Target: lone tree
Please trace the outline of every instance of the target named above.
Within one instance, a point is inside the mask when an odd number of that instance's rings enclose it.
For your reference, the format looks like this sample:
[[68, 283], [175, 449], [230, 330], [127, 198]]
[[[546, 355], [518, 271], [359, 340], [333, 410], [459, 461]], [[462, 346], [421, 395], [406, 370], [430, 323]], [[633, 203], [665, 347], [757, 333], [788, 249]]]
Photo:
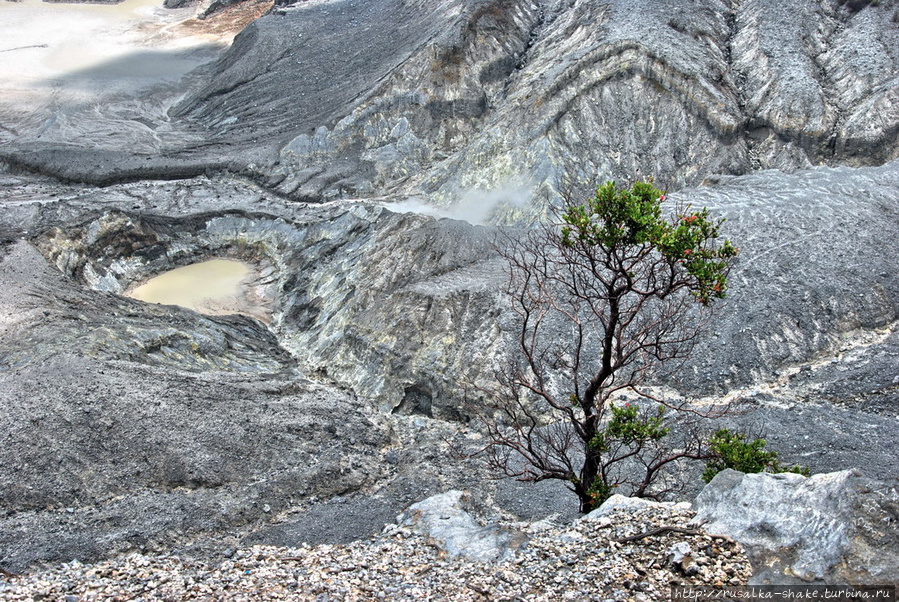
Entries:
[[[490, 436], [485, 451], [492, 467], [525, 481], [563, 480], [579, 498], [581, 512], [588, 512], [608, 498], [616, 486], [630, 485], [630, 495], [647, 496], [661, 469], [680, 458], [704, 458], [705, 442], [693, 431], [675, 450], [661, 443], [669, 432], [662, 418], [667, 408], [680, 408], [640, 388], [648, 375], [662, 365], [689, 357], [714, 301], [725, 297], [727, 275], [738, 250], [727, 240], [719, 241], [719, 227], [724, 219], [712, 219], [706, 209], [677, 208], [670, 217], [663, 217], [664, 193], [648, 182], [636, 182], [629, 188], [618, 188], [613, 181], [598, 187], [594, 196], [580, 205], [569, 198], [555, 214], [557, 219], [523, 238], [510, 238], [502, 251], [510, 266], [509, 296], [519, 319], [516, 331], [522, 360], [497, 372], [499, 386], [488, 391], [481, 414]], [[613, 405], [626, 392], [635, 403]]]

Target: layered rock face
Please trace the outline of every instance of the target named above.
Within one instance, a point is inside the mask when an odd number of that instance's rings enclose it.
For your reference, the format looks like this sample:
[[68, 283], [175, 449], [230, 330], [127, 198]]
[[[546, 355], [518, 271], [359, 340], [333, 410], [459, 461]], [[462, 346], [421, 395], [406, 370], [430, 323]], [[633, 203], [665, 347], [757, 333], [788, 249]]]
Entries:
[[[492, 250], [494, 232], [459, 221], [433, 219], [414, 214], [397, 214], [376, 205], [359, 204], [347, 207], [285, 209], [276, 214], [240, 211], [193, 215], [186, 218], [164, 218], [109, 211], [79, 225], [49, 228], [36, 243], [51, 262], [75, 281], [99, 291], [119, 294], [148, 276], [209, 257], [234, 257], [259, 267], [258, 296], [271, 305], [270, 334], [299, 361], [305, 374], [327, 375], [381, 405], [381, 409], [456, 419], [464, 387], [484, 381], [505, 342], [501, 329], [499, 292], [503, 282], [503, 266]], [[181, 353], [171, 357], [171, 366], [203, 368], [206, 357], [197, 353]], [[198, 344], [190, 336], [174, 337], [185, 349]], [[235, 353], [229, 353], [224, 363], [232, 370]], [[211, 355], [208, 368], [221, 365]]]
[[[209, 256], [234, 256], [255, 263], [265, 278], [260, 284], [261, 296], [272, 299], [272, 331], [308, 373], [326, 374], [386, 409], [457, 419], [464, 388], [490, 383], [495, 367], [515, 356], [514, 326], [503, 296], [505, 266], [494, 250], [498, 232], [459, 221], [396, 213], [372, 204], [208, 213], [166, 218], [112, 211], [79, 223], [48, 229], [37, 242], [47, 257], [69, 276], [96, 290], [119, 293], [141, 278]], [[896, 209], [879, 200], [895, 195], [899, 184], [899, 163], [880, 168], [823, 169], [798, 175], [768, 174], [725, 180], [717, 185], [673, 193], [672, 202], [694, 202], [728, 218], [728, 235], [741, 246], [741, 257], [730, 286], [732, 291], [692, 363], [678, 375], [681, 392], [720, 393], [757, 384], [828, 379], [839, 382], [853, 372], [853, 385], [869, 404], [886, 407], [896, 394], [892, 364], [895, 340], [898, 258], [881, 253], [891, 244], [892, 230], [869, 226], [894, 222]]]
[[[260, 290], [273, 306], [272, 330], [308, 373], [325, 373], [389, 410], [411, 411], [444, 418], [456, 418], [464, 388], [489, 383], [497, 366], [515, 356], [514, 321], [506, 312], [504, 263], [492, 246], [502, 240], [497, 231], [460, 221], [394, 213], [380, 206], [360, 203], [345, 206], [276, 208], [266, 211], [224, 211], [166, 218], [114, 211], [47, 230], [37, 244], [65, 274], [96, 290], [119, 293], [141, 278], [209, 256], [234, 256], [258, 265], [265, 277]], [[671, 195], [672, 203], [695, 203], [727, 218], [728, 236], [742, 247], [728, 297], [690, 364], [678, 375], [681, 392], [720, 393], [757, 384], [845, 379], [841, 372], [856, 374], [849, 388], [863, 390], [868, 403], [882, 405], [894, 397], [893, 354], [897, 311], [899, 258], [881, 251], [890, 246], [894, 231], [871, 225], [896, 223], [896, 208], [883, 201], [899, 191], [899, 162], [879, 168], [818, 170], [794, 175], [768, 173], [722, 180], [717, 185], [683, 190]]]
[[[759, 168], [805, 167], [823, 163], [873, 164], [897, 157], [897, 37], [894, 6], [870, 6], [859, 13], [835, 3], [704, 1], [685, 10], [681, 2], [629, 2], [519, 3], [479, 2], [460, 17], [461, 36], [414, 54], [375, 98], [363, 103], [326, 133], [296, 140], [281, 153], [306, 165], [317, 153], [345, 149], [348, 138], [363, 146], [362, 164], [389, 165], [394, 157], [403, 176], [434, 165], [416, 184], [446, 201], [468, 188], [493, 189], [520, 178], [555, 189], [563, 184], [560, 173], [579, 183], [598, 178], [626, 179], [651, 175], [667, 185], [697, 184], [710, 174], [742, 173]], [[429, 84], [435, 80], [452, 84], [455, 107], [441, 116], [435, 114], [446, 92]], [[419, 115], [440, 116], [439, 129]], [[420, 106], [402, 107], [401, 99], [411, 99]], [[383, 110], [388, 99], [393, 110]]]
[[[581, 184], [597, 178], [626, 179], [650, 175], [671, 186], [699, 183], [710, 174], [743, 173], [762, 167], [803, 167], [825, 163], [873, 164], [896, 157], [899, 126], [895, 8], [888, 2], [859, 11], [836, 3], [704, 1], [685, 10], [681, 2], [507, 2], [496, 0], [455, 4], [368, 3], [362, 14], [352, 2], [291, 11], [259, 21], [240, 37], [209, 87], [181, 109], [227, 138], [264, 121], [266, 129], [317, 129], [313, 135], [304, 132], [283, 148], [274, 183], [286, 193], [303, 197], [367, 193], [410, 177], [402, 188], [451, 203], [461, 190], [501, 188], [523, 179], [549, 196], [563, 184], [561, 174]], [[395, 68], [386, 76], [367, 67], [366, 76], [379, 83], [367, 96], [339, 114], [310, 116], [303, 112], [321, 104], [304, 101], [289, 107], [278, 74], [285, 70], [302, 83], [301, 95], [322, 94], [322, 75], [305, 71], [322, 66], [317, 53], [334, 50], [318, 43], [313, 49], [287, 40], [307, 39], [325, 17], [351, 36], [353, 48], [366, 48], [381, 24], [375, 16], [359, 38], [351, 25], [375, 14], [397, 16], [405, 27], [392, 34]], [[452, 24], [435, 37], [414, 24], [424, 11], [435, 12]], [[233, 88], [235, 68], [258, 73], [263, 64], [271, 75]], [[359, 72], [331, 74], [331, 78], [351, 82], [361, 77]], [[270, 43], [285, 50], [273, 64]], [[257, 108], [259, 97], [278, 99]], [[290, 29], [275, 23], [288, 20]]]
[[[277, 9], [248, 26], [206, 76], [196, 78], [192, 91], [165, 116], [150, 115], [158, 149], [150, 158], [59, 148], [50, 154], [45, 144], [23, 132], [17, 143], [34, 142], [40, 152], [15, 153], [14, 162], [77, 180], [108, 182], [118, 177], [184, 177], [211, 167], [245, 171], [263, 183], [302, 201], [399, 191], [450, 204], [468, 189], [524, 188], [540, 202], [554, 198], [560, 188], [607, 178], [627, 180], [641, 174], [672, 188], [699, 183], [712, 174], [739, 174], [762, 168], [794, 168], [825, 164], [873, 165], [896, 158], [899, 127], [897, 9], [895, 2], [799, 2], [702, 0], [685, 8], [682, 2], [583, 2], [482, 0], [410, 2], [398, 0], [299, 3]], [[168, 135], [172, 128], [190, 143]]]

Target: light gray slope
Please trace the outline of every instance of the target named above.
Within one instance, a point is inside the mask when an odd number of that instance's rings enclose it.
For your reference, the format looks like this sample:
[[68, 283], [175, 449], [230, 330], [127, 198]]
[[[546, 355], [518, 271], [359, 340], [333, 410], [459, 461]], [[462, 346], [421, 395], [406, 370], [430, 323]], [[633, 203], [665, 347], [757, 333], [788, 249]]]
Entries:
[[210, 81], [175, 110], [207, 125], [211, 130], [226, 133], [229, 140], [258, 143], [262, 131], [268, 137], [281, 138], [291, 132], [311, 130], [320, 125], [330, 125], [347, 114], [360, 98], [368, 94], [381, 81], [445, 28], [458, 8], [449, 2], [411, 3], [398, 0], [344, 0], [336, 3], [319, 3], [300, 9], [280, 11], [252, 23], [238, 36], [226, 55], [219, 61]]
[[0, 332], [0, 437], [0, 463], [5, 467], [0, 476], [0, 564], [17, 571], [36, 561], [94, 558], [146, 545], [156, 547], [252, 527], [313, 494], [330, 496], [372, 485], [383, 473], [379, 454], [391, 441], [391, 429], [382, 419], [353, 397], [299, 378], [290, 359], [259, 323], [231, 318], [215, 321], [184, 310], [147, 305], [109, 294], [90, 291], [59, 274], [26, 242], [3, 245], [0, 266], [3, 328]]
[[829, 361], [864, 343], [866, 333], [878, 338], [894, 327], [899, 315], [899, 256], [891, 251], [899, 228], [899, 161], [880, 168], [822, 168], [788, 174], [768, 170], [737, 178], [724, 178], [713, 185], [677, 192], [671, 199], [706, 207], [727, 219], [723, 230], [742, 251], [729, 282], [729, 293], [713, 328], [713, 338], [704, 352], [703, 368], [694, 367], [696, 378], [726, 386], [769, 380], [789, 367], [819, 359]]
[[[491, 249], [495, 234], [485, 228], [451, 220], [438, 220], [414, 214], [396, 214], [376, 205], [361, 204], [281, 211], [281, 215], [240, 211], [193, 214], [182, 217], [142, 216], [116, 210], [86, 211], [86, 216], [44, 230], [34, 241], [48, 259], [73, 281], [106, 293], [119, 293], [150, 275], [211, 256], [234, 257], [258, 266], [267, 276], [266, 291], [273, 296], [271, 331], [259, 328], [255, 338], [279, 337], [256, 359], [253, 347], [236, 336], [229, 338], [227, 366], [237, 370], [243, 348], [249, 348], [246, 371], [277, 371], [281, 366], [268, 364], [286, 349], [299, 361], [304, 372], [327, 375], [391, 411], [408, 395], [421, 412], [454, 418], [458, 411], [459, 378], [467, 374], [477, 380], [490, 373], [489, 359], [503, 347], [497, 294], [502, 285], [504, 268]], [[168, 366], [216, 368], [222, 363], [203, 355], [207, 339], [219, 341], [224, 323], [207, 335], [203, 320], [187, 329], [191, 334], [162, 328], [146, 333], [126, 319], [118, 319], [118, 327], [126, 330], [103, 344], [128, 355], [128, 345], [174, 346]], [[474, 357], [489, 362], [485, 365], [468, 365]], [[83, 349], [93, 349], [98, 343], [82, 342]], [[249, 320], [243, 330], [255, 327]], [[43, 217], [52, 221], [52, 210]]]
[[470, 0], [464, 1], [338, 0], [279, 8], [250, 25], [206, 75], [198, 73], [165, 130], [183, 131], [185, 144], [168, 144], [147, 156], [96, 154], [102, 143], [86, 137], [70, 148], [8, 147], [2, 153], [17, 166], [106, 185], [119, 179], [185, 177], [207, 169], [243, 172], [279, 192], [302, 200], [380, 194], [393, 189], [450, 205], [467, 191], [518, 187], [541, 202], [554, 198], [560, 187], [598, 179], [652, 176], [671, 189], [698, 184], [713, 174], [742, 174], [761, 168], [796, 168], [822, 164], [877, 165], [897, 157], [899, 44], [896, 2], [858, 3], [751, 0], [732, 4], [723, 0], [633, 2]]

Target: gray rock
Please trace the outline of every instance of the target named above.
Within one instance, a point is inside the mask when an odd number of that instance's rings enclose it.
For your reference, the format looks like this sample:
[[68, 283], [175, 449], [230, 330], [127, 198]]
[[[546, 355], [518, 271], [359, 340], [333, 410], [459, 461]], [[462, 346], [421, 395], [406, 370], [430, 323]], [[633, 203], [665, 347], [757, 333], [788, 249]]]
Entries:
[[496, 562], [508, 560], [523, 541], [523, 534], [513, 533], [494, 525], [481, 526], [469, 513], [471, 498], [469, 493], [453, 490], [429, 498], [414, 504], [397, 517], [397, 523], [401, 526], [411, 527], [414, 531], [430, 538], [451, 557], [463, 556], [481, 562]]
[[683, 562], [686, 557], [690, 555], [692, 551], [689, 543], [685, 542], [678, 542], [669, 548], [666, 559], [671, 564], [679, 564]]
[[[511, 320], [503, 312], [504, 265], [491, 246], [496, 232], [457, 221], [394, 213], [369, 204], [290, 210], [272, 204], [267, 214], [237, 210], [193, 217], [152, 218], [133, 213], [112, 213], [99, 217], [81, 209], [78, 217], [40, 217], [49, 233], [40, 240], [46, 255], [68, 274], [94, 288], [117, 293], [138, 278], [182, 264], [211, 253], [242, 253], [262, 265], [277, 266], [270, 278], [276, 293], [274, 327], [281, 345], [299, 359], [307, 373], [324, 372], [390, 411], [458, 420], [460, 392], [466, 384], [489, 382], [495, 365], [514, 351]], [[664, 377], [685, 391], [711, 393], [776, 381], [778, 369], [809, 363], [852, 342], [854, 361], [811, 373], [840, 375], [841, 386], [807, 388], [802, 394], [810, 401], [861, 396], [889, 412], [897, 337], [883, 337], [899, 315], [899, 258], [881, 253], [894, 237], [894, 208], [879, 201], [899, 191], [899, 161], [880, 168], [812, 170], [793, 174], [763, 172], [671, 194], [673, 202], [695, 203], [727, 217], [726, 233], [742, 250], [730, 282], [729, 293], [695, 357], [677, 374]], [[182, 194], [224, 194], [221, 186], [207, 190], [200, 181]], [[147, 195], [181, 194], [184, 186], [165, 185]]]
[[[468, 1], [450, 27], [428, 46], [402, 32], [394, 44], [408, 56], [377, 93], [354, 106], [333, 124], [313, 123], [282, 150], [277, 185], [284, 193], [302, 196], [339, 194], [340, 187], [379, 187], [407, 177], [423, 193], [452, 204], [464, 190], [509, 188], [517, 177], [527, 180], [538, 198], [546, 198], [563, 180], [587, 182], [595, 176], [627, 179], [650, 174], [671, 185], [694, 184], [713, 173], [744, 173], [759, 167], [803, 167], [834, 161], [874, 165], [896, 156], [896, 34], [889, 6], [871, 6], [860, 12], [842, 11], [831, 5], [756, 0], [731, 7], [717, 0], [689, 4], [670, 0], [664, 2], [552, 3], [523, 2], [513, 5]], [[272, 17], [233, 51], [228, 66], [249, 53], [253, 61], [272, 61], [254, 49], [272, 45], [289, 51], [303, 70], [317, 63], [310, 50], [287, 46]], [[190, 109], [210, 121], [225, 118], [257, 95], [257, 81], [225, 92], [234, 99], [223, 115], [219, 98], [211, 104], [196, 96]], [[325, 12], [342, 15], [340, 2], [326, 10], [284, 15], [287, 20], [318, 18]], [[239, 116], [235, 132], [264, 117], [261, 112]], [[354, 177], [333, 164], [362, 166]], [[427, 9], [441, 15], [447, 4], [434, 1]], [[374, 12], [367, 20], [372, 32], [382, 25]], [[274, 69], [297, 70], [289, 61], [280, 61]], [[441, 81], [453, 82], [451, 101]], [[314, 79], [302, 93], [316, 95]], [[226, 82], [232, 77], [224, 70], [215, 78]], [[304, 103], [284, 110], [298, 114]], [[397, 10], [384, 5], [379, 12]]]
[[196, 4], [200, 0], [164, 0], [163, 5], [166, 8], [171, 9], [175, 9], [182, 8]]
[[512, 191], [509, 213], [521, 219], [520, 203], [555, 200], [562, 185], [584, 186], [597, 178], [629, 179], [651, 175], [671, 189], [698, 184], [715, 174], [744, 174], [762, 168], [793, 169], [821, 165], [878, 165], [897, 157], [899, 35], [894, 24], [895, 7], [888, 2], [843, 7], [840, 2], [679, 0], [589, 2], [529, 1], [508, 3], [487, 0], [402, 2], [398, 0], [341, 0], [280, 7], [249, 25], [219, 60], [190, 77], [186, 90], [159, 90], [160, 98], [143, 106], [146, 114], [123, 123], [119, 116], [135, 99], [110, 98], [109, 115], [118, 119], [115, 130], [98, 137], [97, 113], [85, 110], [67, 117], [65, 136], [29, 130], [12, 135], [13, 147], [2, 150], [6, 160], [31, 170], [99, 184], [138, 178], [169, 178], [202, 172], [202, 166], [242, 173], [298, 201], [367, 196], [399, 191], [449, 205], [474, 192]]
[[707, 532], [731, 537], [743, 545], [754, 567], [753, 584], [811, 583], [871, 585], [899, 583], [899, 483], [896, 479], [880, 482], [865, 478], [856, 470], [814, 475], [809, 478], [794, 474], [744, 474], [729, 469], [720, 473], [705, 487], [696, 500], [696, 521]]
[[585, 515], [581, 520], [592, 521], [597, 521], [613, 513], [620, 511], [633, 511], [658, 506], [660, 502], [645, 498], [630, 497], [618, 494], [614, 494], [598, 508]]
[[[556, 492], [487, 483], [483, 470], [452, 460], [443, 439], [465, 438], [460, 399], [464, 389], [487, 382], [515, 348], [491, 229], [383, 209], [433, 202], [485, 219], [528, 220], [568, 182], [578, 190], [594, 179], [655, 175], [674, 201], [707, 206], [729, 219], [724, 230], [743, 251], [722, 310], [685, 370], [658, 380], [685, 393], [748, 397], [782, 458], [824, 471], [863, 464], [882, 477], [895, 476], [897, 319], [899, 315], [899, 259], [894, 253], [899, 189], [896, 2], [680, 1], [337, 0], [280, 5], [245, 30], [219, 59], [176, 83], [186, 69], [220, 56], [217, 48], [167, 56], [183, 62], [175, 77], [148, 88], [97, 92], [95, 103], [65, 94], [95, 76], [128, 71], [128, 62], [63, 78], [50, 101], [0, 105], [0, 379], [0, 481], [0, 566], [17, 569], [42, 561], [101, 557], [133, 549], [258, 541], [345, 541], [368, 535], [405, 505], [434, 491], [469, 487], [529, 517], [565, 509]], [[152, 273], [220, 253], [252, 260], [267, 277], [270, 324], [243, 317], [206, 317], [180, 308], [147, 306], [118, 296], [125, 286]], [[371, 511], [359, 491], [381, 494]], [[284, 201], [346, 200], [314, 207]]]
[[[249, 4], [257, 2], [259, 0], [213, 0], [205, 10], [196, 17], [201, 20], [202, 20], [222, 13], [240, 4]], [[183, 2], [182, 6], [191, 0], [174, 0], [177, 2]]]
[[[257, 264], [268, 276], [264, 286], [274, 311], [272, 329], [309, 373], [322, 372], [361, 393], [389, 412], [459, 419], [458, 395], [463, 377], [474, 382], [489, 373], [489, 366], [471, 366], [465, 357], [488, 357], [501, 346], [502, 334], [495, 321], [502, 269], [491, 250], [492, 232], [458, 221], [436, 220], [413, 214], [396, 214], [380, 207], [360, 204], [351, 207], [311, 208], [291, 223], [277, 216], [237, 212], [170, 219], [109, 212], [76, 227], [52, 228], [37, 242], [52, 262], [68, 275], [92, 288], [117, 293], [143, 278], [210, 254], [232, 255]], [[189, 338], [178, 343], [189, 349]]]
[[0, 475], [0, 566], [18, 572], [34, 562], [97, 558], [137, 549], [192, 543], [212, 535], [255, 528], [267, 519], [266, 506], [275, 514], [312, 495], [331, 496], [369, 485], [384, 475], [377, 454], [391, 440], [391, 428], [378, 413], [351, 395], [313, 384], [295, 371], [295, 364], [260, 323], [247, 319], [210, 319], [176, 308], [141, 304], [107, 293], [94, 293], [76, 284], [72, 288], [29, 244], [4, 245], [0, 257], [0, 318], [8, 327], [0, 331], [0, 403], [1, 463], [9, 468]]
[[[451, 487], [479, 488], [488, 498], [494, 485], [476, 461], [460, 461], [445, 449], [447, 441], [459, 436], [457, 424], [373, 408], [366, 375], [391, 374], [380, 388], [384, 399], [400, 405], [405, 388], [440, 370], [439, 356], [424, 351], [421, 363], [394, 360], [386, 373], [380, 357], [391, 357], [391, 348], [341, 336], [355, 311], [365, 310], [408, 323], [381, 300], [405, 289], [436, 279], [434, 307], [453, 320], [454, 289], [475, 286], [469, 269], [484, 258], [473, 245], [456, 255], [431, 252], [429, 245], [443, 236], [442, 248], [451, 249], [459, 233], [483, 231], [461, 223], [393, 213], [371, 205], [319, 207], [288, 206], [254, 187], [227, 180], [124, 184], [101, 190], [12, 176], [5, 180], [0, 248], [0, 434], [5, 442], [0, 460], [11, 467], [0, 480], [3, 507], [0, 566], [17, 572], [35, 563], [94, 558], [140, 549], [173, 549], [202, 556], [241, 543], [347, 542], [376, 533], [412, 501]], [[265, 260], [279, 299], [272, 324], [235, 316], [208, 317], [174, 306], [147, 305], [115, 294], [136, 279], [230, 249]], [[525, 513], [549, 508], [572, 509], [553, 488], [542, 488], [539, 504], [532, 490], [504, 486], [506, 503]], [[314, 371], [328, 361], [315, 355], [319, 345], [347, 353], [344, 369], [329, 371], [345, 383], [358, 379], [359, 397]], [[378, 244], [410, 249], [412, 258], [397, 257], [389, 274], [365, 258], [378, 255]], [[447, 340], [397, 337], [397, 349], [436, 344], [451, 352]], [[433, 417], [451, 416], [453, 399], [443, 394], [430, 405]], [[135, 194], [142, 196], [155, 215], [134, 215]], [[69, 200], [46, 203], [49, 189]], [[332, 314], [340, 306], [349, 311], [346, 323]], [[327, 341], [320, 338], [320, 327], [331, 326]], [[360, 489], [379, 491], [376, 496], [360, 496]], [[327, 502], [335, 496], [347, 499], [346, 505]], [[101, 198], [111, 211], [96, 211]], [[331, 306], [331, 294], [345, 299]], [[371, 342], [385, 335], [373, 330]]]

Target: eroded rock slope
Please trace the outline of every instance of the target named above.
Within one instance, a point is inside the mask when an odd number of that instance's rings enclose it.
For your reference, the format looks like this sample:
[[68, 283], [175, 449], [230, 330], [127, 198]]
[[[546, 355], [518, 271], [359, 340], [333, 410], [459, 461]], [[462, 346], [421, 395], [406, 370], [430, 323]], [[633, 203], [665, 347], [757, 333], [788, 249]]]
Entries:
[[[164, 116], [150, 117], [168, 140], [147, 156], [108, 152], [99, 140], [68, 147], [49, 148], [34, 137], [20, 136], [5, 153], [14, 163], [77, 180], [105, 183], [125, 178], [181, 177], [219, 168], [243, 172], [291, 197], [303, 200], [377, 194], [395, 190], [451, 205], [466, 190], [523, 187], [539, 201], [550, 200], [564, 186], [596, 179], [653, 176], [670, 188], [697, 184], [712, 174], [739, 174], [762, 168], [794, 168], [825, 164], [874, 165], [896, 158], [899, 121], [897, 4], [889, 2], [725, 0], [634, 2], [470, 0], [466, 1], [338, 0], [280, 7], [249, 25], [207, 73], [195, 76], [188, 94]], [[173, 127], [188, 142], [180, 144], [168, 134]]]

